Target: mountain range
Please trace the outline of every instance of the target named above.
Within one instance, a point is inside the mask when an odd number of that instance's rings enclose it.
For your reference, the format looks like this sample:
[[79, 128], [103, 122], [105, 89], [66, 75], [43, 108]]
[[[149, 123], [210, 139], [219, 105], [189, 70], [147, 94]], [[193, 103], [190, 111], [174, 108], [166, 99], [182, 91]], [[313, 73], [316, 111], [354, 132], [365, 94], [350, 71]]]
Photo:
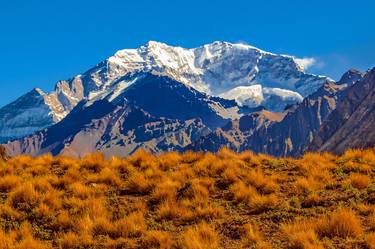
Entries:
[[0, 109], [0, 140], [10, 155], [24, 154], [38, 155], [46, 153], [82, 156], [93, 151], [101, 151], [107, 156], [116, 155], [127, 156], [142, 148], [152, 152], [194, 150], [215, 152], [225, 145], [236, 151], [249, 150], [280, 156], [296, 156], [308, 150], [332, 151], [338, 153], [347, 148], [373, 146], [375, 137], [372, 131], [374, 118], [374, 100], [375, 69], [364, 73], [350, 69], [337, 83], [328, 77], [305, 73], [303, 60], [291, 56], [273, 54], [248, 45], [216, 42], [192, 49], [171, 46], [152, 41], [138, 48], [121, 50], [83, 74], [56, 83], [54, 91], [46, 93], [36, 88]]

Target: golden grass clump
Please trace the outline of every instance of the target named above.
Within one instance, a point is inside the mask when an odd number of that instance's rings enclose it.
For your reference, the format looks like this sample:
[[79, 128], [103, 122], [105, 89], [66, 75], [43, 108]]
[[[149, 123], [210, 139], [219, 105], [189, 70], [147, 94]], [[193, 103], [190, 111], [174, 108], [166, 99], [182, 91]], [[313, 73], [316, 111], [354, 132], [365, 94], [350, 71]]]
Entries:
[[255, 188], [246, 186], [243, 182], [239, 182], [233, 185], [232, 185], [231, 189], [230, 189], [236, 201], [244, 203], [249, 207], [252, 212], [256, 213], [260, 213], [269, 210], [273, 208], [277, 205], [278, 199], [276, 195], [274, 194], [267, 195], [263, 195], [259, 194]]
[[320, 219], [317, 223], [317, 231], [321, 236], [326, 237], [332, 238], [336, 236], [341, 238], [352, 237], [357, 237], [363, 234], [363, 228], [362, 228], [360, 219], [358, 217], [355, 212], [350, 209], [342, 208], [327, 217]]
[[317, 206], [323, 203], [323, 201], [320, 195], [316, 193], [312, 192], [314, 193], [310, 193], [307, 197], [303, 199], [302, 204], [302, 206], [307, 207], [312, 207]]
[[298, 178], [295, 182], [295, 187], [297, 192], [302, 193], [309, 193], [323, 188], [325, 184], [316, 180], [311, 176], [308, 177], [302, 177]]
[[90, 177], [89, 176], [88, 182], [93, 183], [101, 183], [117, 187], [121, 186], [122, 182], [117, 172], [107, 167], [103, 169], [102, 169], [99, 174], [96, 174]]
[[162, 203], [158, 206], [157, 212], [159, 220], [160, 219], [164, 219], [171, 220], [176, 219], [189, 220], [193, 219], [193, 212], [189, 209], [188, 204], [190, 204], [190, 202], [189, 201], [181, 202], [170, 201], [166, 201]]
[[114, 225], [117, 236], [124, 237], [130, 237], [139, 236], [145, 232], [146, 230], [146, 224], [145, 222], [143, 213], [139, 212], [135, 212], [128, 215], [127, 217], [117, 220]]
[[81, 248], [133, 248], [137, 249], [152, 248], [172, 249], [249, 248], [267, 249], [274, 248], [314, 249], [331, 248], [374, 248], [375, 238], [375, 190], [374, 186], [375, 150], [352, 150], [339, 157], [329, 154], [309, 153], [298, 159], [290, 158], [279, 158], [247, 151], [237, 154], [225, 148], [216, 153], [190, 152], [181, 153], [171, 152], [155, 155], [142, 150], [127, 158], [112, 157], [108, 161], [99, 152], [80, 159], [61, 156], [55, 157], [48, 155], [38, 157], [22, 156], [0, 160], [0, 248], [36, 248], [76, 249]]
[[215, 230], [212, 226], [206, 223], [201, 223], [197, 225], [186, 230], [182, 237], [180, 248], [185, 249], [215, 249], [219, 247], [219, 236]]
[[21, 224], [19, 228], [10, 232], [6, 233], [4, 231], [0, 231], [0, 248], [4, 248], [5, 249], [9, 248], [24, 249], [28, 248], [33, 249], [46, 249], [52, 246], [48, 243], [39, 240], [34, 237], [31, 230], [31, 226], [29, 223], [25, 222]]
[[350, 184], [354, 187], [358, 189], [364, 189], [368, 187], [371, 183], [371, 179], [369, 176], [355, 173], [353, 175], [352, 173], [349, 177]]
[[176, 181], [174, 181], [170, 179], [166, 179], [166, 180], [160, 183], [159, 185], [155, 186], [155, 187], [151, 194], [151, 198], [155, 201], [159, 202], [164, 201], [170, 200], [174, 200], [176, 196], [177, 192], [177, 191], [180, 187], [180, 183]]
[[59, 248], [65, 249], [84, 248], [88, 248], [93, 247], [94, 242], [92, 237], [88, 234], [83, 233], [79, 234], [71, 232], [68, 232], [64, 234], [61, 234], [58, 243]]
[[0, 192], [9, 192], [17, 187], [21, 185], [22, 182], [20, 177], [19, 177], [15, 175], [6, 175], [0, 178]]
[[9, 194], [9, 198], [8, 200], [11, 207], [21, 210], [25, 210], [26, 209], [28, 210], [33, 208], [36, 207], [41, 199], [41, 195], [35, 190], [34, 186], [30, 183], [26, 183], [26, 184], [20, 186], [13, 191]]
[[256, 170], [252, 171], [247, 175], [247, 179], [251, 185], [258, 189], [261, 193], [268, 194], [279, 191], [279, 187], [274, 181], [274, 180], [269, 177], [265, 176], [260, 168]]
[[254, 246], [256, 247], [254, 248], [267, 249], [271, 249], [272, 247], [269, 243], [265, 241], [263, 236], [261, 232], [260, 231], [258, 226], [250, 223], [248, 223], [243, 226], [244, 234], [243, 233], [241, 244], [242, 248], [248, 248]]
[[371, 165], [367, 164], [364, 164], [351, 161], [348, 161], [344, 163], [342, 167], [343, 171], [348, 173], [351, 172], [356, 172], [364, 174], [368, 174], [371, 173], [372, 169]]
[[287, 236], [287, 237], [289, 241], [289, 248], [294, 249], [322, 249], [324, 248], [316, 232], [312, 223], [307, 221], [300, 221], [292, 224], [286, 225], [283, 226], [282, 229]]
[[293, 223], [283, 225], [282, 228], [283, 232], [287, 235], [291, 248], [324, 248], [321, 239], [326, 237], [331, 239], [337, 237], [342, 239], [351, 238], [359, 238], [363, 233], [363, 229], [360, 221], [357, 215], [351, 209], [345, 208], [341, 208], [336, 211], [328, 215], [313, 219], [306, 219], [297, 221]]

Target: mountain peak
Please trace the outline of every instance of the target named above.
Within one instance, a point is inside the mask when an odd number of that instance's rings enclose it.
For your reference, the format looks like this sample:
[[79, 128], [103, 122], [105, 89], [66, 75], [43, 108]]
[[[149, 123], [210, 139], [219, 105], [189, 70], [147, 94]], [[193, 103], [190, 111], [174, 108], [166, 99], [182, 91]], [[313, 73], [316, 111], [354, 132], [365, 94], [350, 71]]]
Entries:
[[31, 91], [34, 92], [35, 92], [43, 96], [45, 95], [45, 92], [41, 89], [39, 88], [35, 88]]
[[338, 82], [338, 84], [349, 84], [349, 85], [353, 84], [358, 80], [362, 78], [365, 74], [365, 73], [353, 68], [351, 70], [350, 68], [347, 72], [346, 71]]
[[[304, 96], [307, 96], [319, 88], [324, 82], [326, 78], [304, 73], [304, 65], [301, 61], [305, 62], [305, 59], [299, 59], [293, 56], [273, 54], [243, 43], [231, 43], [224, 41], [217, 41], [194, 48], [186, 48], [173, 46], [160, 42], [154, 41], [150, 41], [146, 44], [136, 49], [128, 49], [120, 50], [107, 60], [110, 62], [109, 68], [104, 68], [106, 76], [123, 76], [129, 73], [136, 72], [149, 72], [170, 77], [200, 91], [213, 95], [218, 95], [239, 86], [248, 86], [260, 84], [266, 87], [275, 87], [295, 91]], [[303, 76], [303, 81], [299, 80]]]
[[143, 46], [148, 47], [156, 47], [165, 46], [169, 46], [165, 43], [164, 43], [156, 41], [151, 40], [149, 41]]

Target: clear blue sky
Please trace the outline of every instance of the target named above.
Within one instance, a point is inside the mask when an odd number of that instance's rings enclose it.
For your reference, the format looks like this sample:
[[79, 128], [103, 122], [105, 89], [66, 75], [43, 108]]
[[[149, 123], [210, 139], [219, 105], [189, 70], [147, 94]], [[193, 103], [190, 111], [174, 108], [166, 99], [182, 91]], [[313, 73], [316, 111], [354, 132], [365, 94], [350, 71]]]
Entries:
[[194, 47], [217, 40], [234, 42], [243, 41], [268, 51], [305, 57], [314, 57], [317, 61], [316, 65], [310, 69], [311, 72], [323, 74], [336, 78], [347, 69], [353, 67], [364, 70], [375, 65], [375, 0], [256, 0], [206, 1], [202, 0], [176, 1], [155, 0], [151, 1], [113, 1], [45, 0], [21, 1], [0, 0], [0, 107], [34, 87], [39, 87], [47, 91], [52, 89], [57, 80], [64, 79], [83, 72], [120, 49], [138, 47], [151, 39], [185, 47]]

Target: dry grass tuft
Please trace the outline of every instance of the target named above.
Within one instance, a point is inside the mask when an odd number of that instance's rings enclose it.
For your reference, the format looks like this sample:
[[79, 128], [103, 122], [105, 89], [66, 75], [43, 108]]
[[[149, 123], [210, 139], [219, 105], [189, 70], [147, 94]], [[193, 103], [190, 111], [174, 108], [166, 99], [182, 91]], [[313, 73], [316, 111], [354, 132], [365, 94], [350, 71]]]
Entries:
[[214, 229], [213, 227], [206, 223], [201, 223], [196, 226], [190, 228], [183, 234], [181, 243], [180, 248], [187, 249], [215, 249], [219, 247], [219, 237], [217, 233]]
[[264, 194], [268, 194], [276, 192], [279, 190], [279, 186], [269, 177], [265, 176], [260, 168], [256, 169], [258, 170], [251, 171], [248, 175], [247, 179], [251, 185], [255, 187], [259, 191]]
[[283, 225], [281, 230], [286, 234], [290, 244], [290, 248], [300, 249], [301, 248], [324, 248], [321, 238], [333, 238], [338, 237], [342, 239], [351, 238], [358, 238], [364, 233], [359, 219], [352, 209], [341, 208], [336, 211], [324, 217], [313, 219], [300, 220], [293, 223]]
[[35, 189], [33, 185], [31, 183], [27, 183], [27, 184], [20, 186], [13, 191], [9, 194], [9, 198], [8, 200], [11, 207], [21, 210], [29, 210], [37, 206], [40, 200], [41, 196]]
[[349, 178], [350, 182], [350, 184], [354, 187], [358, 189], [364, 189], [368, 187], [371, 183], [371, 178], [369, 176], [355, 173], [353, 174], [351, 174]]
[[237, 202], [241, 202], [246, 204], [250, 209], [253, 213], [260, 213], [264, 212], [273, 208], [277, 205], [278, 200], [277, 196], [273, 194], [269, 195], [263, 195], [259, 194], [255, 188], [246, 186], [243, 182], [238, 182], [232, 186], [230, 190], [233, 194], [234, 198]]
[[350, 209], [343, 208], [329, 215], [328, 217], [322, 218], [317, 222], [317, 231], [320, 236], [332, 238], [336, 236], [342, 238], [351, 237], [355, 238], [363, 234], [363, 230], [361, 226], [361, 222], [355, 212]]
[[124, 218], [117, 220], [114, 225], [117, 236], [126, 237], [138, 237], [145, 233], [146, 229], [146, 224], [144, 219], [144, 215], [140, 212], [135, 212]]

